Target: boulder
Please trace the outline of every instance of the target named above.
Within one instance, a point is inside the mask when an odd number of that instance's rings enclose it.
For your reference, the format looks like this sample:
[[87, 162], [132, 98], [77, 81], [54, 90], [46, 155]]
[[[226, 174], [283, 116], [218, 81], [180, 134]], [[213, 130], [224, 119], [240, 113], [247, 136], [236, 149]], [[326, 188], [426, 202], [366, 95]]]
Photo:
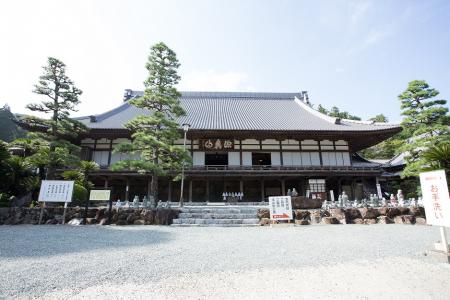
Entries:
[[392, 219], [393, 218], [399, 215], [400, 215], [400, 210], [397, 208], [388, 208], [386, 215], [387, 216]]
[[377, 223], [377, 219], [364, 219], [364, 224], [368, 225], [375, 224]]
[[369, 208], [360, 208], [359, 210], [363, 219], [376, 219], [380, 214], [378, 210], [379, 209]]
[[378, 211], [380, 215], [381, 216], [386, 216], [389, 208], [387, 207], [380, 207], [379, 209], [378, 207]]
[[350, 223], [355, 219], [362, 218], [361, 213], [358, 208], [349, 208], [345, 210], [345, 215], [348, 223]]
[[262, 218], [261, 220], [260, 218], [259, 224], [264, 226], [265, 225], [269, 225], [271, 222], [269, 218]]
[[394, 221], [388, 217], [384, 215], [377, 217], [377, 223], [382, 224], [392, 224]]
[[417, 217], [425, 217], [425, 212], [423, 207], [411, 207], [410, 210], [410, 214], [415, 215]]
[[132, 214], [128, 214], [127, 219], [126, 217], [126, 222], [129, 224], [134, 224], [134, 221], [138, 219], [138, 215], [137, 217], [133, 212]]
[[83, 220], [80, 218], [74, 218], [70, 220], [67, 224], [76, 226], [81, 225]]
[[291, 197], [292, 204], [292, 208], [295, 209], [317, 209], [322, 207], [322, 204], [323, 200], [317, 199], [311, 199], [304, 196], [299, 196], [295, 197]]
[[361, 218], [357, 218], [353, 220], [352, 223], [355, 224], [364, 224], [364, 220]]
[[123, 225], [128, 225], [127, 221], [125, 220], [118, 220], [116, 223], [116, 225], [122, 226]]
[[414, 224], [415, 222], [415, 216], [413, 215], [399, 215], [401, 216], [397, 216], [394, 218], [394, 222], [397, 224]]
[[315, 210], [310, 212], [310, 220], [312, 224], [319, 224], [321, 221], [321, 214], [320, 210]]
[[332, 217], [334, 217], [342, 224], [346, 224], [346, 216], [345, 211], [344, 209], [336, 208], [334, 209], [330, 209], [330, 211], [329, 211]]
[[308, 220], [312, 219], [310, 217], [311, 214], [310, 211], [304, 210], [295, 210], [295, 219], [298, 220]]
[[339, 220], [337, 218], [333, 217], [323, 217], [322, 219], [322, 223], [325, 224], [340, 224]]
[[45, 224], [49, 225], [53, 225], [58, 224], [58, 220], [54, 219], [50, 219], [46, 221]]
[[99, 223], [97, 222], [99, 221], [95, 218], [86, 218], [86, 224], [91, 225]]
[[107, 225], [108, 223], [108, 218], [103, 218], [99, 221], [99, 225]]
[[301, 219], [303, 220], [295, 220], [295, 224], [298, 225], [309, 225], [311, 224], [309, 220]]
[[270, 213], [269, 209], [264, 208], [262, 209], [258, 209], [257, 214], [258, 218], [261, 219], [266, 218], [270, 218]]
[[415, 224], [418, 225], [427, 225], [426, 219], [422, 217], [416, 217], [415, 220]]
[[398, 207], [398, 209], [400, 213], [400, 215], [409, 215], [410, 213], [410, 209], [407, 207]]
[[133, 224], [136, 225], [145, 225], [145, 220], [141, 219], [137, 219], [139, 220], [135, 220]]
[[153, 224], [154, 222], [155, 215], [153, 211], [148, 209], [144, 209], [141, 213], [141, 218], [144, 219], [144, 220], [147, 226], [148, 225]]

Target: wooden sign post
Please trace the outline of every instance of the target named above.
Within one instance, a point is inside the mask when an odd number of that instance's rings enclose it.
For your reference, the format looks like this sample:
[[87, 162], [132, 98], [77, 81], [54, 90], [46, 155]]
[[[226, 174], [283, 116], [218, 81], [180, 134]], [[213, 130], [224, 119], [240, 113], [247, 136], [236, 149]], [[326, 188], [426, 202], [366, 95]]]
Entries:
[[440, 244], [435, 245], [436, 250], [443, 252], [446, 256], [449, 263], [450, 263], [450, 258], [449, 247], [447, 239], [446, 227], [450, 227], [450, 201], [448, 188], [445, 171], [443, 169], [438, 171], [434, 171], [422, 173], [420, 175], [420, 179], [426, 217], [427, 223], [431, 225], [440, 226], [441, 242]]
[[65, 222], [65, 218], [67, 207], [67, 203], [71, 202], [72, 200], [74, 181], [49, 180], [43, 180], [41, 184], [38, 201], [42, 203], [41, 208], [38, 225], [42, 223], [43, 213], [46, 202], [64, 202], [64, 208], [62, 224], [66, 223]]

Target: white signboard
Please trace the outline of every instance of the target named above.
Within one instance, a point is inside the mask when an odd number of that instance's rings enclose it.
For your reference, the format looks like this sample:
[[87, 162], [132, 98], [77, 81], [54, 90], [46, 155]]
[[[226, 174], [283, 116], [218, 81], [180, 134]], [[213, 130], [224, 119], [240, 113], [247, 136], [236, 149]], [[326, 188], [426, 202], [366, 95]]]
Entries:
[[438, 171], [426, 172], [420, 174], [421, 187], [427, 222], [428, 224], [433, 225], [450, 227], [450, 202], [445, 170], [440, 170]]
[[273, 220], [290, 220], [293, 218], [292, 211], [291, 196], [277, 196], [275, 197], [269, 197], [269, 201], [270, 219]]
[[91, 190], [89, 200], [98, 201], [109, 201], [110, 199], [110, 195], [111, 191], [109, 190]]
[[38, 201], [43, 202], [71, 202], [72, 198], [73, 189], [74, 181], [70, 181], [48, 180], [42, 180], [41, 187], [39, 195]]

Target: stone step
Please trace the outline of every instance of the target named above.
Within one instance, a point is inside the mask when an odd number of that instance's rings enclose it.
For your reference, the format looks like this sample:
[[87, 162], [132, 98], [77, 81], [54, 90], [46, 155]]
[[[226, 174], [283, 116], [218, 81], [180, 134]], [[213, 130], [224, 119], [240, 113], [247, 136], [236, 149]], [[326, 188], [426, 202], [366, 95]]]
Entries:
[[180, 213], [178, 217], [178, 218], [183, 219], [187, 219], [191, 218], [198, 219], [253, 219], [257, 217], [256, 213], [251, 214], [235, 213], [226, 214], [220, 213]]
[[222, 214], [256, 214], [258, 210], [258, 208], [220, 208], [216, 207], [218, 208], [182, 208], [181, 211], [183, 213], [199, 213], [203, 214], [207, 213]]
[[243, 224], [247, 225], [252, 224], [259, 224], [259, 219], [255, 218], [256, 219], [203, 219], [193, 218], [191, 219], [175, 219], [173, 220], [173, 224], [207, 224], [211, 225], [214, 224], [218, 225], [227, 224]]

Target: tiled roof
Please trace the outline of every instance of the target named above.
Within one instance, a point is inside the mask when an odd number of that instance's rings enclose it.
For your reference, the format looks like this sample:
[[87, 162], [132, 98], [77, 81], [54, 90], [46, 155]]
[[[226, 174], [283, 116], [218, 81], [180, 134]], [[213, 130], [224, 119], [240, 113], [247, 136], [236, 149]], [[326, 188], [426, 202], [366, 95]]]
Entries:
[[[370, 131], [400, 128], [395, 124], [364, 122], [345, 120], [338, 120], [320, 113], [301, 100], [304, 94], [300, 93], [248, 93], [226, 92], [182, 92], [181, 103], [187, 114], [178, 120], [179, 124], [187, 123], [191, 125], [191, 129], [204, 130], [244, 130], [267, 131]], [[126, 101], [118, 107], [105, 113], [95, 116], [96, 122], [91, 122], [90, 116], [77, 118], [90, 128], [96, 128], [111, 129], [124, 128], [124, 124], [138, 115], [149, 113], [148, 111], [137, 108]], [[127, 90], [125, 97], [130, 98], [139, 97], [143, 93]]]

